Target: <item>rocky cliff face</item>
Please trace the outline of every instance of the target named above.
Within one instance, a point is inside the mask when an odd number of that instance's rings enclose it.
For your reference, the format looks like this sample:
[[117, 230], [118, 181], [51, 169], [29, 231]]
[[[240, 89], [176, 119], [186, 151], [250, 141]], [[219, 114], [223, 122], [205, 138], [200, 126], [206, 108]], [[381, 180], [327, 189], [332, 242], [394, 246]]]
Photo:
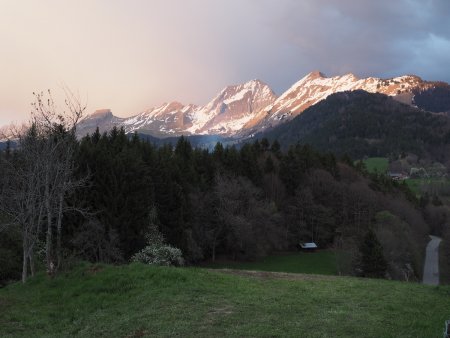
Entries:
[[188, 131], [193, 134], [224, 134], [231, 135], [241, 130], [245, 124], [252, 120], [257, 113], [275, 101], [276, 97], [274, 93], [268, 85], [258, 80], [253, 80], [243, 84], [230, 86], [224, 89], [211, 101], [207, 105], [192, 112], [191, 118], [193, 122], [193, 126]]
[[110, 130], [115, 126], [120, 127], [126, 119], [114, 116], [110, 109], [101, 109], [96, 111], [79, 122], [77, 126], [77, 135], [80, 137], [86, 136], [85, 135], [94, 133], [98, 126], [100, 133], [106, 132]]

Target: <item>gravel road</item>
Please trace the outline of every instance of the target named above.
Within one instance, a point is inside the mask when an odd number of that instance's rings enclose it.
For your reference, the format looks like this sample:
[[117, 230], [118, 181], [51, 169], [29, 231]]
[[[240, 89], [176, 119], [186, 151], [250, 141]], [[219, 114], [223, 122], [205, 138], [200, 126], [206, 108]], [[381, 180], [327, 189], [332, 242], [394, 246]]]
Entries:
[[439, 285], [439, 247], [441, 240], [441, 238], [434, 236], [429, 235], [431, 239], [427, 246], [426, 250], [426, 254], [424, 267], [423, 280], [423, 284], [432, 285]]

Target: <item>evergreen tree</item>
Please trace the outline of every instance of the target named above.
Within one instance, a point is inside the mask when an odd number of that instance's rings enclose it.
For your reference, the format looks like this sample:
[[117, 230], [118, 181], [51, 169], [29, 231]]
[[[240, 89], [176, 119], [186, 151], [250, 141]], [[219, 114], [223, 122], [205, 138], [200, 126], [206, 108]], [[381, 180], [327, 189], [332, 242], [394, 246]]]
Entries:
[[255, 185], [260, 186], [262, 179], [262, 173], [258, 165], [259, 145], [260, 144], [255, 142], [253, 145], [247, 143], [240, 149], [239, 158], [240, 169], [239, 174], [251, 180]]
[[364, 277], [375, 278], [384, 278], [386, 274], [387, 267], [387, 263], [385, 259], [383, 254], [383, 250], [382, 246], [373, 230], [369, 229], [363, 240], [360, 247], [361, 259], [361, 264], [362, 274]]
[[[92, 136], [92, 142], [95, 144], [97, 144], [99, 141], [101, 137], [101, 135], [98, 127], [96, 127], [96, 129]], [[88, 140], [90, 139], [89, 135], [87, 135], [86, 139]]]
[[267, 138], [262, 138], [260, 143], [262, 151], [268, 151], [270, 146], [269, 142]]
[[273, 173], [275, 170], [275, 166], [271, 156], [268, 156], [265, 161], [264, 168], [264, 173]]
[[272, 144], [270, 149], [274, 154], [278, 155], [280, 154], [280, 150], [281, 148], [280, 143], [276, 140], [274, 140]]
[[224, 148], [222, 144], [223, 143], [217, 142], [214, 148], [213, 152], [213, 156], [216, 161], [220, 163], [224, 160], [223, 159]]

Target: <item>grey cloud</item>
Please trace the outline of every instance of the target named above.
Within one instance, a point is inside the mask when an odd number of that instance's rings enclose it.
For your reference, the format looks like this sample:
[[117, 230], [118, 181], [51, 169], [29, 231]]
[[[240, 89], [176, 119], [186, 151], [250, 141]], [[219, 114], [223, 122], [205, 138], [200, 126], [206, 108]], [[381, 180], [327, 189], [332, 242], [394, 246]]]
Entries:
[[[403, 0], [395, 1], [383, 0], [379, 1], [320, 0], [316, 1], [284, 1], [285, 11], [281, 16], [273, 19], [274, 27], [278, 30], [280, 39], [284, 39], [294, 46], [295, 58], [303, 60], [303, 71], [310, 69], [319, 69], [332, 75], [336, 73], [353, 72], [360, 76], [395, 76], [403, 72], [416, 73], [426, 78], [430, 77], [434, 78], [440, 74], [442, 80], [450, 81], [450, 58], [443, 57], [444, 48], [450, 37], [450, 2], [445, 0], [425, 1]], [[286, 66], [295, 69], [294, 59], [291, 64]]]

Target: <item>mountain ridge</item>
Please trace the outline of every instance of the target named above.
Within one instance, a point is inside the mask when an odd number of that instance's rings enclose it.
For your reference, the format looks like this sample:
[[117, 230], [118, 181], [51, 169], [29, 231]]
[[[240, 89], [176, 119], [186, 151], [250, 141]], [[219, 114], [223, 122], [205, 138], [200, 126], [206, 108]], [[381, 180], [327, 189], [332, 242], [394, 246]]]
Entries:
[[360, 79], [351, 73], [329, 77], [319, 71], [314, 71], [307, 74], [278, 97], [264, 81], [256, 79], [240, 84], [227, 86], [203, 107], [192, 104], [185, 105], [177, 101], [167, 102], [127, 118], [115, 117], [109, 109], [98, 110], [81, 121], [79, 127], [79, 136], [94, 132], [97, 126], [103, 132], [115, 127], [124, 127], [126, 133], [139, 132], [162, 138], [185, 135], [221, 135], [229, 137], [245, 137], [277, 126], [296, 117], [306, 109], [325, 99], [331, 94], [347, 91], [362, 90], [372, 93], [379, 93], [394, 97], [397, 101], [428, 110], [450, 111], [450, 85], [444, 82], [426, 81], [415, 75], [406, 75], [386, 79], [371, 77]]

